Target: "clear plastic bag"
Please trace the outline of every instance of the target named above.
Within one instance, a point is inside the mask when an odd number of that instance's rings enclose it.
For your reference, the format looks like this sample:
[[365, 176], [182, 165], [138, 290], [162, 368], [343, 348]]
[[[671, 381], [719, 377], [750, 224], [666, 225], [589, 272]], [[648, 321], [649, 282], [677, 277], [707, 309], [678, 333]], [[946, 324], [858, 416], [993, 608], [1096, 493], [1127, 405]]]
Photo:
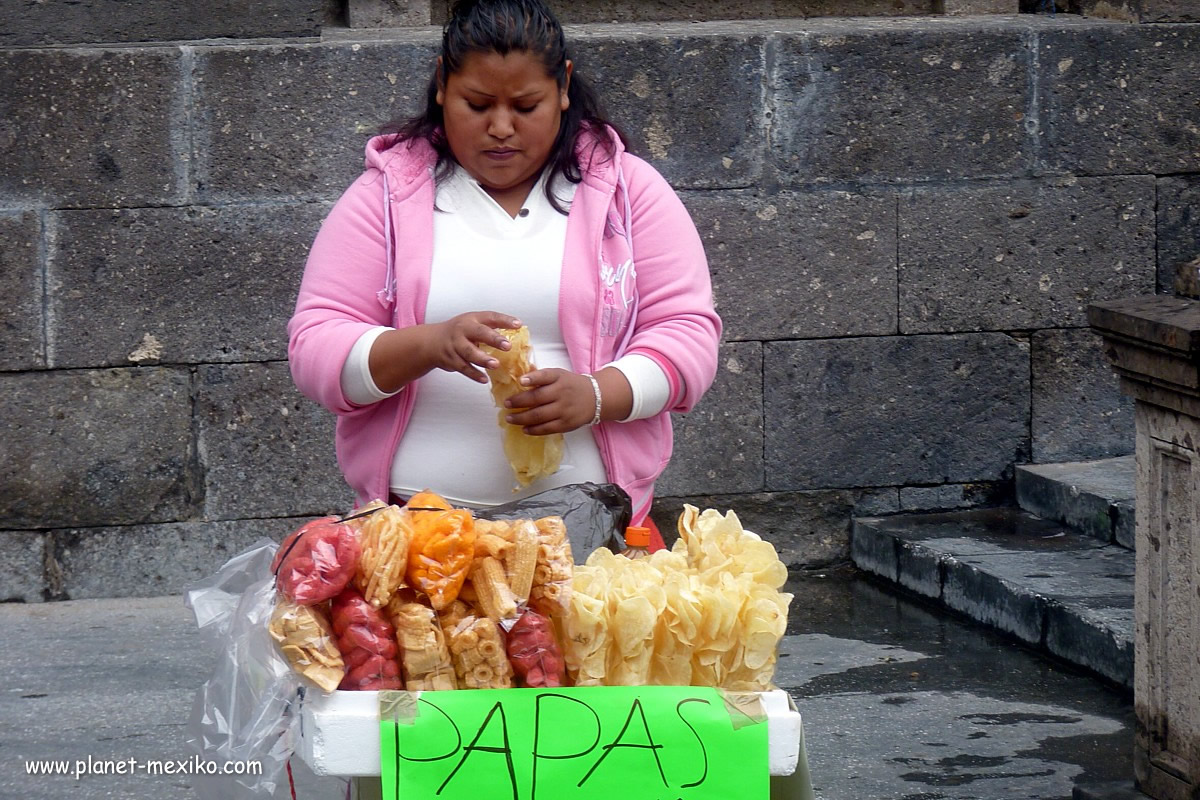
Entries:
[[373, 607], [354, 588], [347, 588], [333, 600], [330, 613], [338, 647], [344, 660], [346, 673], [338, 688], [344, 690], [393, 690], [405, 688], [401, 678], [395, 629], [380, 610]]
[[329, 600], [341, 592], [354, 576], [360, 557], [360, 544], [357, 530], [333, 517], [324, 517], [304, 524], [284, 540], [271, 566], [277, 577], [277, 587], [282, 594], [299, 605], [310, 606]]
[[534, 688], [560, 687], [566, 685], [566, 672], [564, 659], [550, 620], [534, 611], [526, 610], [508, 632], [506, 645], [508, 657], [520, 686]]
[[220, 647], [211, 677], [199, 688], [185, 732], [186, 746], [206, 762], [257, 762], [261, 768], [260, 774], [228, 775], [194, 775], [192, 782], [199, 800], [247, 800], [272, 797], [279, 787], [299, 736], [299, 718], [296, 703], [302, 680], [278, 652], [267, 628], [276, 603], [275, 579], [269, 567], [278, 547], [266, 540], [230, 560], [214, 575], [188, 589], [185, 601], [194, 614], [203, 636]]

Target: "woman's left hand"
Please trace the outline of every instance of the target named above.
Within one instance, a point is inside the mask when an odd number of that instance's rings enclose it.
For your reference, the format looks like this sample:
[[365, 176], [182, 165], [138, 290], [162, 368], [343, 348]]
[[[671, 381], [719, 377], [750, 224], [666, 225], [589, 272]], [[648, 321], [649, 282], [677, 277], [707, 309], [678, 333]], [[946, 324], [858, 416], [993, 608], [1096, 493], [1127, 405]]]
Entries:
[[545, 435], [568, 432], [588, 425], [593, 420], [595, 409], [595, 396], [591, 381], [585, 376], [562, 369], [552, 368], [531, 371], [520, 378], [520, 383], [528, 389], [510, 397], [506, 404], [508, 408], [517, 410], [507, 415], [506, 420], [512, 424], [522, 426], [525, 432], [532, 435]]

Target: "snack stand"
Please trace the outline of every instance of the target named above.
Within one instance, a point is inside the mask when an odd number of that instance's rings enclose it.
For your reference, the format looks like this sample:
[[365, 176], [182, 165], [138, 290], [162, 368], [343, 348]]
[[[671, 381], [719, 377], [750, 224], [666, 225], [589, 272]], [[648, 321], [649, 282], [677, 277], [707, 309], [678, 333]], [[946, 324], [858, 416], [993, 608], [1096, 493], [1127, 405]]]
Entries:
[[[563, 800], [619, 795], [627, 800], [812, 800], [801, 718], [787, 693], [771, 685], [791, 595], [781, 592], [787, 575], [772, 545], [742, 528], [735, 514], [685, 507], [679, 522], [680, 539], [672, 549], [634, 560], [596, 539], [620, 530], [592, 488], [572, 488], [580, 503], [558, 494], [483, 520], [427, 491], [402, 507], [376, 502], [340, 517], [305, 523], [279, 546], [269, 542], [235, 557], [215, 576], [187, 593], [199, 626], [216, 634], [224, 649], [213, 677], [199, 690], [187, 738], [205, 757], [254, 758], [268, 764], [267, 776], [235, 787], [196, 787], [202, 799], [273, 797], [289, 759], [298, 754], [316, 775], [348, 777], [358, 799], [536, 800], [537, 792]], [[572, 553], [589, 554], [579, 565]]]

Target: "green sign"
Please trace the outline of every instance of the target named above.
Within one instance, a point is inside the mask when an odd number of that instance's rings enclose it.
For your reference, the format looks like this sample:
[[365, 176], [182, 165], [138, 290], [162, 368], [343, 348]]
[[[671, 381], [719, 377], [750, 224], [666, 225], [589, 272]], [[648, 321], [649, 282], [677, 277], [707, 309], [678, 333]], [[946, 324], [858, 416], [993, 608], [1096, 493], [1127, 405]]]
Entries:
[[727, 800], [766, 800], [769, 795], [768, 737], [766, 719], [749, 706], [712, 689], [700, 687], [581, 687], [575, 688], [436, 691], [414, 695], [404, 692], [380, 692], [382, 800]]

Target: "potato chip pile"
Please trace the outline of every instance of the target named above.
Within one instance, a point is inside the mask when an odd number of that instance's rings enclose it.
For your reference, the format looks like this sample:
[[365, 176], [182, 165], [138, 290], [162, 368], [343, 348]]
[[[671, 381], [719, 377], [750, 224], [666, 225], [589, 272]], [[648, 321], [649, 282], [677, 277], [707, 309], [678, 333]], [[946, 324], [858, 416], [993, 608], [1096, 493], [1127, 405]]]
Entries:
[[733, 511], [722, 514], [710, 508], [702, 513], [689, 504], [678, 521], [680, 538], [671, 551], [658, 551], [648, 558], [629, 560], [602, 548], [591, 554], [584, 566], [576, 567], [564, 627], [564, 651], [568, 672], [576, 685], [704, 685], [740, 691], [759, 691], [769, 689], [792, 595], [780, 592], [788, 573], [771, 544], [743, 528]]
[[503, 447], [517, 481], [515, 492], [541, 477], [551, 475], [558, 471], [563, 454], [564, 438], [561, 434], [533, 436], [525, 433], [521, 427], [505, 422], [505, 417], [514, 412], [503, 405], [508, 398], [526, 390], [518, 382], [521, 376], [535, 369], [528, 326], [517, 329], [502, 329], [498, 331], [507, 338], [512, 347], [506, 351], [486, 346], [481, 348], [500, 362], [499, 368], [487, 370], [494, 402], [498, 409], [498, 422], [503, 432]]

